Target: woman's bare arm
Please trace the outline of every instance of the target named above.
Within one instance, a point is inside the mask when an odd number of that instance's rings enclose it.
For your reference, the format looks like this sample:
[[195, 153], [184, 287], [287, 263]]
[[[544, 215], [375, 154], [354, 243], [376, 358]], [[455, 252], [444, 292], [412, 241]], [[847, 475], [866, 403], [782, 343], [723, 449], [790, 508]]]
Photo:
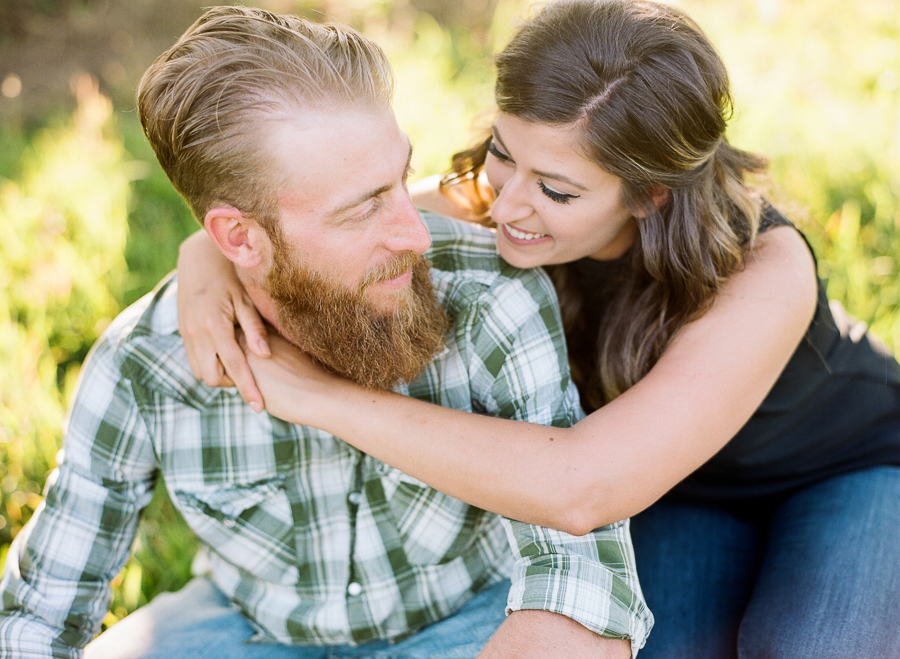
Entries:
[[743, 271], [731, 277], [705, 316], [685, 326], [647, 376], [623, 395], [567, 430], [492, 418], [442, 408], [391, 393], [368, 391], [321, 371], [283, 341], [273, 342], [273, 360], [249, 359], [271, 413], [293, 422], [319, 427], [440, 490], [469, 503], [523, 521], [580, 534], [640, 512], [717, 452], [748, 420], [774, 384], [808, 327], [817, 301], [814, 264], [804, 241], [794, 229], [778, 228], [761, 235]]

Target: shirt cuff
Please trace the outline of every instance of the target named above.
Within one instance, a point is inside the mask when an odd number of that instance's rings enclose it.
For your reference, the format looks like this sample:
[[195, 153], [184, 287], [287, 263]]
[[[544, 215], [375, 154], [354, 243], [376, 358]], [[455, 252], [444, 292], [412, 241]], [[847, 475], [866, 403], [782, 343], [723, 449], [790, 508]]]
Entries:
[[564, 615], [603, 637], [631, 640], [633, 658], [644, 645], [653, 623], [653, 617], [644, 600], [637, 577], [627, 520], [594, 531], [584, 536], [574, 536], [562, 532], [515, 522], [510, 523], [518, 549], [507, 606], [507, 614], [519, 610], [544, 610]]

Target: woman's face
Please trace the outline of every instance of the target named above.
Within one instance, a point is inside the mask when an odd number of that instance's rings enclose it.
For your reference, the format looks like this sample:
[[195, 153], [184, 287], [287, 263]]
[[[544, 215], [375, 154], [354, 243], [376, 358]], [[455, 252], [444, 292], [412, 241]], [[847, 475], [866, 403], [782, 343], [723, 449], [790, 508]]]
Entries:
[[579, 132], [573, 128], [534, 123], [501, 113], [494, 124], [485, 167], [486, 175], [497, 196], [491, 211], [492, 218], [497, 225], [497, 245], [501, 256], [512, 265], [523, 268], [570, 262], [585, 257], [608, 261], [622, 256], [635, 241], [637, 229], [633, 213], [621, 202], [622, 180], [605, 171], [583, 155], [579, 147]]

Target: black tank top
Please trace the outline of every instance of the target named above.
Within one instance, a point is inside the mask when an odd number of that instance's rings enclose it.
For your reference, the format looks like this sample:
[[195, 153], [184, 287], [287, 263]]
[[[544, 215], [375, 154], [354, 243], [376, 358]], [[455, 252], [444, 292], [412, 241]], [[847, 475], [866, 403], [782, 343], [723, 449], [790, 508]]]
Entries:
[[[673, 489], [671, 495], [696, 500], [737, 500], [783, 493], [834, 474], [881, 464], [900, 464], [900, 365], [884, 346], [868, 334], [837, 305], [829, 305], [822, 281], [818, 281], [818, 305], [806, 334], [767, 397], [743, 428], [709, 461]], [[625, 261], [605, 262], [583, 259], [573, 264], [581, 286], [586, 317], [598, 318], [604, 303], [604, 291], [621, 273]], [[771, 206], [766, 207], [760, 225], [761, 232], [776, 226], [794, 226]]]

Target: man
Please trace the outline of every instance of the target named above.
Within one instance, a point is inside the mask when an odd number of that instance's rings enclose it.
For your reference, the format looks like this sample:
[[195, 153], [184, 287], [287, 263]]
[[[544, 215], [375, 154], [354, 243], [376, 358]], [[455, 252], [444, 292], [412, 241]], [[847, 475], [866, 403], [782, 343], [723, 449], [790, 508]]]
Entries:
[[[329, 434], [253, 412], [234, 391], [210, 389], [191, 375], [177, 329], [174, 277], [118, 317], [91, 352], [70, 413], [62, 463], [51, 478], [44, 505], [11, 547], [2, 584], [4, 613], [0, 616], [0, 657], [73, 657], [91, 640], [108, 605], [108, 583], [126, 561], [139, 516], [159, 475], [204, 548], [195, 579], [179, 593], [163, 595], [89, 644], [86, 657], [474, 657], [494, 634], [481, 656], [625, 656], [643, 644], [651, 622], [636, 580], [626, 525], [613, 525], [582, 538], [505, 520], [452, 499], [355, 450]], [[577, 416], [577, 399], [560, 352], [561, 333], [551, 287], [544, 276], [512, 270], [498, 261], [490, 234], [443, 218], [429, 217], [430, 236], [405, 192], [411, 150], [390, 109], [391, 73], [381, 49], [351, 30], [238, 7], [209, 9], [144, 75], [137, 98], [143, 127], [165, 171], [237, 272], [253, 301], [274, 328], [335, 370], [370, 386], [389, 387], [441, 404], [548, 424], [572, 423]], [[421, 260], [432, 240], [433, 273]]]

